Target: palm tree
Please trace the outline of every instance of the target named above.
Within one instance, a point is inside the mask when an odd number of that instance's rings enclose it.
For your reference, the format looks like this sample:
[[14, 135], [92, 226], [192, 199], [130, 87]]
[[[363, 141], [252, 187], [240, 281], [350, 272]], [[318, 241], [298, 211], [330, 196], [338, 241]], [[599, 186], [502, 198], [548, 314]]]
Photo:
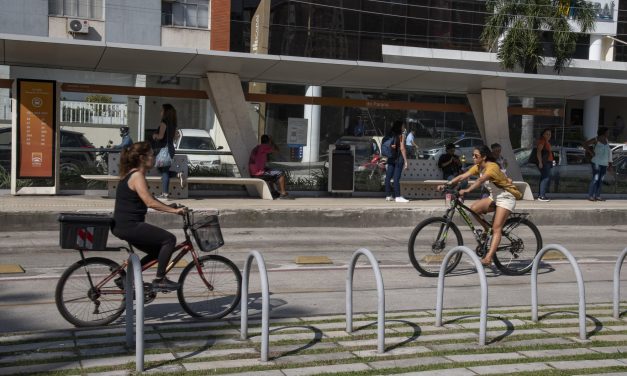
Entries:
[[[588, 33], [594, 30], [596, 16], [592, 3], [584, 0], [487, 0], [486, 7], [489, 14], [481, 39], [489, 52], [495, 51], [502, 67], [507, 70], [521, 69], [524, 73], [537, 74], [538, 68], [544, 65], [545, 56], [554, 57], [553, 68], [559, 75], [569, 64], [576, 49], [576, 42], [580, 33]], [[524, 115], [522, 121], [521, 147], [531, 147], [533, 140], [533, 116]], [[534, 102], [533, 98], [523, 98], [523, 107], [533, 107]], [[578, 26], [579, 31], [572, 30], [570, 21]]]

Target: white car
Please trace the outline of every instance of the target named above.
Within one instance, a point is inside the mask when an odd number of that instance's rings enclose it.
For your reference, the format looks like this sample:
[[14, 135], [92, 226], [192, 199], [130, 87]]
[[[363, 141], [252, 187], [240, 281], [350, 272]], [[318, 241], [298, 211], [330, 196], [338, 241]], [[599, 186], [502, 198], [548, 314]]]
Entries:
[[445, 148], [448, 143], [454, 143], [456, 148], [456, 153], [459, 157], [464, 156], [467, 163], [470, 163], [472, 159], [472, 153], [475, 147], [484, 145], [483, 139], [476, 137], [464, 137], [459, 139], [446, 139], [437, 141], [431, 148], [424, 149], [418, 153], [418, 158], [423, 159], [433, 159], [437, 161], [441, 155], [446, 152]]
[[212, 155], [201, 152], [220, 150], [224, 148], [221, 146], [217, 147], [207, 131], [200, 129], [178, 129], [174, 141], [175, 150], [177, 155], [187, 155], [189, 166], [197, 168], [218, 169], [221, 167], [220, 155]]

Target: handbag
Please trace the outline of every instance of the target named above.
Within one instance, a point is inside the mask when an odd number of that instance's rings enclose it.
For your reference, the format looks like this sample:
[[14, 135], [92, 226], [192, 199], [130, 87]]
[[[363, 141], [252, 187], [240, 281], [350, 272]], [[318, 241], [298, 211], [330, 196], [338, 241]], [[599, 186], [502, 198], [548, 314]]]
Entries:
[[159, 168], [171, 167], [172, 163], [172, 157], [170, 156], [168, 143], [169, 137], [168, 139], [168, 134], [167, 125], [166, 128], [166, 135], [165, 140], [166, 140], [165, 144], [166, 145], [159, 149], [159, 151], [157, 155], [156, 154], [155, 162], [155, 166]]
[[[537, 158], [537, 147], [534, 147], [531, 151], [528, 162], [530, 164], [534, 164], [538, 166], [539, 162]], [[547, 161], [548, 159], [548, 151], [544, 149], [541, 151], [541, 155], [542, 161], [543, 163]]]
[[170, 167], [172, 164], [172, 159], [169, 153], [168, 147], [166, 146], [160, 149], [156, 157], [155, 162], [155, 166], [159, 168], [166, 167]]

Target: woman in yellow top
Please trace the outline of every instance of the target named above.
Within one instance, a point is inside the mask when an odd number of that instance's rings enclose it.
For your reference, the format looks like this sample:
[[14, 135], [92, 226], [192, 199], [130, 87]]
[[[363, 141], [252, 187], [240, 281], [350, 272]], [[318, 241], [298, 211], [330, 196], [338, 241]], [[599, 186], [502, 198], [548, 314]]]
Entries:
[[[491, 212], [495, 212], [492, 227], [492, 239], [489, 251], [481, 261], [483, 265], [490, 265], [493, 257], [501, 241], [503, 226], [509, 215], [515, 209], [516, 201], [522, 198], [521, 192], [513, 185], [511, 180], [501, 171], [500, 167], [496, 162], [489, 148], [485, 145], [474, 149], [472, 159], [473, 157], [474, 166], [464, 173], [456, 177], [447, 183], [447, 185], [454, 185], [472, 176], [479, 176], [477, 180], [467, 188], [459, 191], [461, 198], [467, 193], [474, 190], [483, 184], [487, 188], [490, 193], [489, 197], [484, 198], [474, 202], [471, 208], [477, 215], [481, 215]], [[440, 190], [444, 189], [444, 185], [437, 187]]]

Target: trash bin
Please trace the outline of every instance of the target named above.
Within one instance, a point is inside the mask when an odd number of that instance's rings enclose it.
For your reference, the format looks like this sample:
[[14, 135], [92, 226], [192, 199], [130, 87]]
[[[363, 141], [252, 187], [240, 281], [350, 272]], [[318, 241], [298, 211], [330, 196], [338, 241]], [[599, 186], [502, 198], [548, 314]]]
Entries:
[[354, 170], [355, 150], [353, 145], [345, 144], [329, 145], [329, 156], [330, 156], [328, 188], [329, 192], [354, 192]]

